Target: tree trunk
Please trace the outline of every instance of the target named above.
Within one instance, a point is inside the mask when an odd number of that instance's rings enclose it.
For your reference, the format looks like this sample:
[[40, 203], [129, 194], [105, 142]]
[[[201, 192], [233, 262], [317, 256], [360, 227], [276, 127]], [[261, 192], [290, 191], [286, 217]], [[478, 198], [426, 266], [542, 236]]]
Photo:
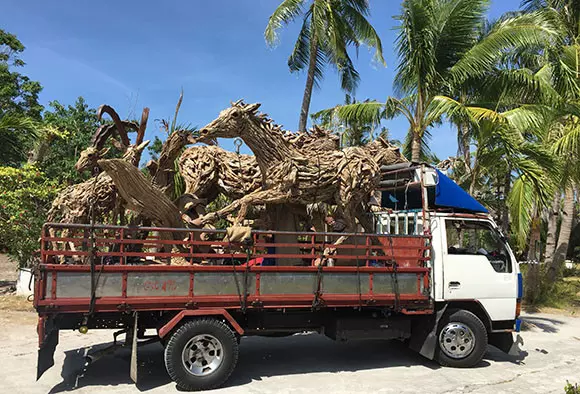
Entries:
[[549, 283], [554, 283], [562, 271], [562, 264], [566, 258], [571, 233], [574, 210], [574, 191], [572, 187], [568, 187], [566, 190], [563, 205], [562, 219], [558, 239], [557, 246], [552, 260], [550, 263], [548, 270], [548, 277]]
[[506, 176], [505, 174], [504, 182], [503, 201], [501, 201], [501, 225], [502, 231], [505, 236], [509, 235], [509, 209], [507, 203], [507, 196], [509, 195], [511, 188], [511, 170], [508, 165]]
[[311, 39], [309, 64], [306, 82], [301, 109], [299, 123], [299, 131], [306, 131], [306, 129], [310, 105], [312, 92], [314, 84], [314, 73], [316, 66], [316, 61], [318, 46], [316, 36], [312, 36]]
[[549, 207], [548, 222], [547, 235], [546, 246], [544, 256], [544, 261], [548, 264], [550, 264], [553, 258], [556, 247], [557, 240], [556, 236], [559, 213], [560, 197], [560, 190], [557, 190], [554, 195], [553, 201], [551, 207]]
[[469, 129], [469, 125], [465, 123], [460, 123], [458, 126], [458, 132], [460, 133], [460, 137], [461, 147], [460, 147], [463, 158], [464, 163], [466, 170], [466, 174], [469, 174], [471, 171], [471, 159], [470, 150]]
[[526, 302], [532, 304], [536, 301], [536, 296], [539, 294], [540, 276], [539, 254], [536, 246], [540, 244], [541, 221], [539, 217], [536, 217], [532, 222], [532, 228], [530, 232], [529, 238], [527, 258], [528, 263], [528, 268], [524, 283], [525, 283], [525, 290], [524, 294]]
[[421, 160], [421, 137], [419, 133], [415, 130], [412, 130], [413, 134], [412, 138], [411, 151], [411, 161], [414, 162], [420, 162]]

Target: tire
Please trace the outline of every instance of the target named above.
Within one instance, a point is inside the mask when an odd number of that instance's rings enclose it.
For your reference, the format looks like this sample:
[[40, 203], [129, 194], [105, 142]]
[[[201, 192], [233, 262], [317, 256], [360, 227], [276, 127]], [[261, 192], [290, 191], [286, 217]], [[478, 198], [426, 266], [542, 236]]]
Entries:
[[214, 389], [220, 386], [229, 378], [237, 363], [239, 350], [236, 335], [224, 322], [211, 318], [202, 318], [188, 321], [181, 325], [170, 337], [165, 347], [164, 358], [166, 369], [172, 380], [176, 382], [178, 388], [186, 391]]
[[437, 335], [437, 342], [438, 346], [436, 354], [436, 359], [440, 365], [458, 368], [467, 368], [475, 366], [480, 363], [487, 349], [488, 340], [487, 331], [483, 323], [476, 315], [469, 311], [465, 310], [452, 310], [444, 315], [439, 324]]

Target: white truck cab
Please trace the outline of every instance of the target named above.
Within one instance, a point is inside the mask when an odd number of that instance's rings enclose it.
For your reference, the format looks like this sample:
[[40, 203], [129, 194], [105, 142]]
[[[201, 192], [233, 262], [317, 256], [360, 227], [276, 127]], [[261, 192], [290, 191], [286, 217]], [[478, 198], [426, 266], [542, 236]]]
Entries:
[[431, 279], [430, 295], [437, 310], [454, 309], [467, 310], [475, 314], [486, 326], [489, 342], [507, 352], [513, 343], [511, 333], [519, 330], [520, 323], [519, 318], [523, 284], [518, 263], [505, 237], [488, 212], [483, 206], [440, 171], [428, 165], [408, 163], [382, 167], [381, 208], [373, 213], [376, 232], [380, 234], [409, 235], [431, 235], [431, 243], [429, 264]]

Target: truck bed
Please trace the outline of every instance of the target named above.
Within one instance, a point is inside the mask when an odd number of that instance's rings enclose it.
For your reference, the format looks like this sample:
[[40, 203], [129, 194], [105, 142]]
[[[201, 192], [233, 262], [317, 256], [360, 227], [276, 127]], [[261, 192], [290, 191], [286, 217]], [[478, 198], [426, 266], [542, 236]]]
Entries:
[[[229, 310], [241, 310], [265, 308], [288, 308], [390, 306], [404, 313], [429, 313], [431, 308], [429, 297], [428, 236], [401, 236], [366, 234], [254, 231], [245, 242], [229, 242], [223, 239], [226, 231], [90, 225], [45, 224], [42, 235], [41, 262], [37, 271], [35, 306], [40, 313], [80, 313], [132, 311], [178, 310], [204, 308], [225, 308]], [[325, 251], [333, 250], [332, 258], [336, 266], [314, 266], [323, 256]], [[292, 261], [302, 265], [265, 265], [267, 261], [277, 263]], [[343, 245], [333, 245], [335, 240], [344, 235], [349, 237]]]

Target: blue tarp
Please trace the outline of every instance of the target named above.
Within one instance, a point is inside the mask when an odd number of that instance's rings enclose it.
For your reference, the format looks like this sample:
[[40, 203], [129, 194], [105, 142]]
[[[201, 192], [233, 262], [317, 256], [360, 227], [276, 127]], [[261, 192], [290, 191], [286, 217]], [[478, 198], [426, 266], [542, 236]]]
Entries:
[[487, 209], [452, 180], [437, 169], [438, 181], [436, 188], [435, 203], [436, 206], [441, 207], [453, 208], [467, 211], [488, 213]]

